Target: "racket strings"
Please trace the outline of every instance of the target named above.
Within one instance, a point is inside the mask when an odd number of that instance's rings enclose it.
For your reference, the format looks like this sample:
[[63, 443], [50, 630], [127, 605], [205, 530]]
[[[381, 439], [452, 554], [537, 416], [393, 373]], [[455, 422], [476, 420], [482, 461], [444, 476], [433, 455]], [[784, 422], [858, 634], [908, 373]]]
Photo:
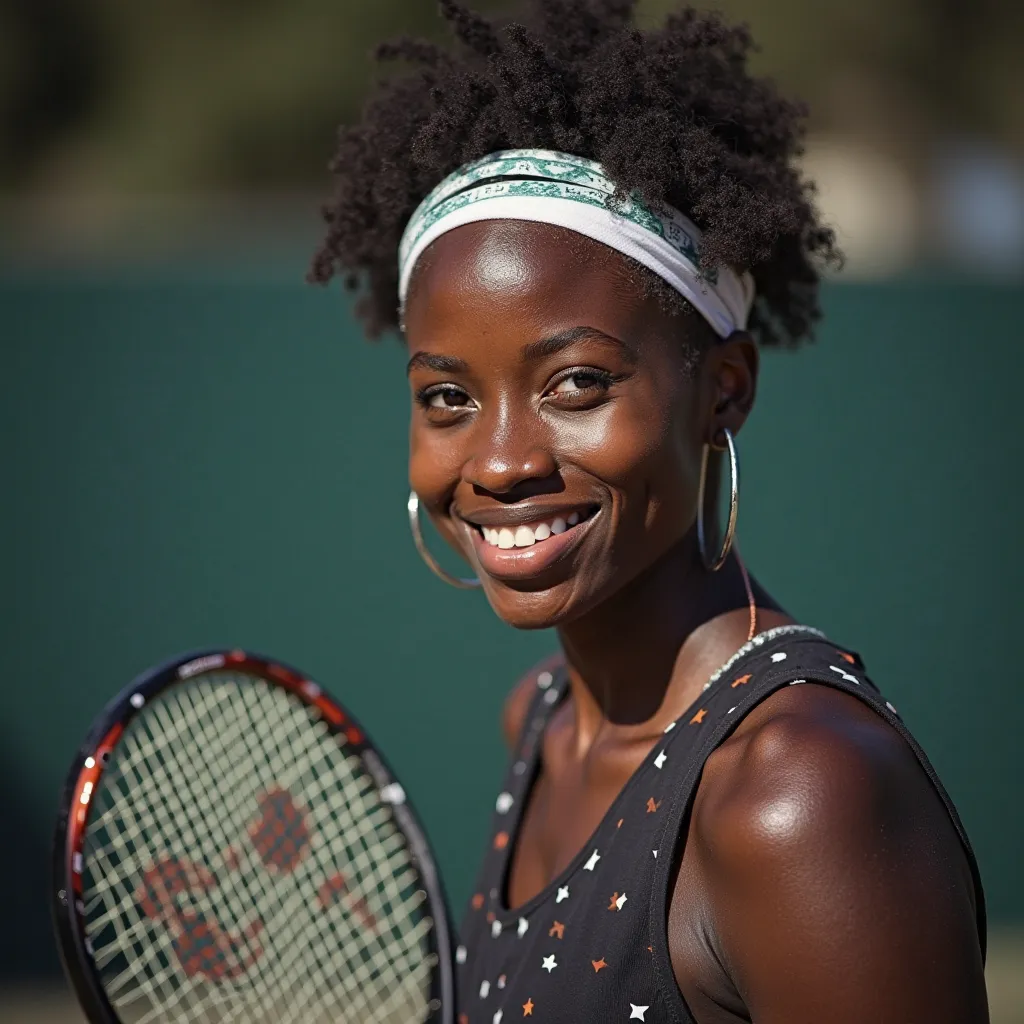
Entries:
[[406, 1020], [424, 1016], [433, 964], [429, 953], [431, 924], [406, 843], [358, 758], [347, 754], [322, 721], [296, 698], [257, 679], [220, 672], [171, 688], [134, 720], [103, 777], [86, 841], [86, 921], [107, 995], [126, 1024], [145, 1024], [170, 1018], [201, 1023], [239, 1021], [301, 1022]]
[[175, 767], [179, 767], [181, 766], [177, 766]]

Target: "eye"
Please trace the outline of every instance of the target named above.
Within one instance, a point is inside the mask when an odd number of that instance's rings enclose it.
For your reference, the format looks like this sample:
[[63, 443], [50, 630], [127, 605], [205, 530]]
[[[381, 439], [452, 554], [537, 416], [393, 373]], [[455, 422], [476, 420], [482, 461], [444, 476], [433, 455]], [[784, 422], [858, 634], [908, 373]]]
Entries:
[[456, 408], [465, 406], [469, 401], [468, 395], [464, 392], [458, 389], [452, 388], [447, 388], [440, 391], [436, 391], [429, 395], [427, 399], [427, 404], [433, 408]]
[[566, 371], [559, 377], [548, 392], [551, 396], [576, 402], [592, 400], [601, 397], [611, 386], [615, 380], [614, 376], [606, 371], [591, 367], [577, 367]]
[[595, 371], [582, 370], [573, 372], [570, 376], [564, 377], [553, 389], [553, 393], [569, 393], [584, 390], [598, 386], [604, 386], [604, 382]]
[[456, 413], [473, 407], [473, 401], [465, 390], [453, 384], [438, 384], [421, 389], [416, 395], [416, 400], [429, 413], [433, 414]]

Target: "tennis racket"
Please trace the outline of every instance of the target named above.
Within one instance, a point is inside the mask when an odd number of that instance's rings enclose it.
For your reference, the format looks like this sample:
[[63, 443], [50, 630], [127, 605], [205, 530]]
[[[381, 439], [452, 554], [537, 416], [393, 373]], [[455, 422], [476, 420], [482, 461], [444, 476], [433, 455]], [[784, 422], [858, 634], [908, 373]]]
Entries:
[[335, 700], [296, 670], [247, 652], [215, 650], [189, 654], [143, 674], [117, 696], [96, 720], [69, 773], [56, 826], [53, 913], [63, 962], [90, 1024], [340, 1024], [376, 1022], [451, 1024], [454, 1015], [451, 947], [445, 899], [428, 844], [400, 785], [355, 719]]

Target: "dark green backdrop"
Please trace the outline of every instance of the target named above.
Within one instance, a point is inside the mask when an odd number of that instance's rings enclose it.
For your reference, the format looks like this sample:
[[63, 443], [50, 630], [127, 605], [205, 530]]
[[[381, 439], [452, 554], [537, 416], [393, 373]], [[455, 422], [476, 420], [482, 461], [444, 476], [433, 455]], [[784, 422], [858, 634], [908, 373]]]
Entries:
[[[554, 646], [551, 634], [516, 634], [495, 621], [481, 596], [451, 590], [428, 574], [414, 552], [404, 520], [407, 398], [399, 347], [364, 345], [337, 294], [305, 288], [297, 262], [292, 280], [276, 274], [185, 271], [53, 280], [8, 274], [0, 284], [0, 419], [3, 628], [1, 879], [0, 978], [54, 970], [45, 905], [50, 824], [63, 771], [96, 708], [136, 672], [183, 649], [216, 644], [250, 646], [296, 663], [347, 701], [389, 754], [425, 820], [456, 908], [466, 899], [503, 762], [497, 722], [502, 696], [520, 671]], [[794, 613], [856, 649], [932, 756], [975, 839], [995, 921], [1024, 921], [1019, 745], [1022, 554], [1016, 482], [1021, 458], [1022, 294], [1016, 288], [924, 281], [882, 286], [835, 286], [827, 294], [827, 324], [811, 350], [766, 356], [758, 409], [739, 440], [744, 469], [740, 529], [746, 561]]]

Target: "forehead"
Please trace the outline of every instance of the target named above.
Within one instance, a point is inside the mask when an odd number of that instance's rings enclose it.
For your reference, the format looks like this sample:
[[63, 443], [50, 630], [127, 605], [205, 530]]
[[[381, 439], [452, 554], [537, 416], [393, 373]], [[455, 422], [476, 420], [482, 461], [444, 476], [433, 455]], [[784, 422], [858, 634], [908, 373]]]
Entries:
[[406, 333], [411, 337], [430, 336], [439, 330], [446, 333], [464, 324], [501, 321], [532, 333], [550, 328], [555, 320], [591, 324], [614, 333], [658, 314], [658, 305], [645, 295], [636, 270], [619, 252], [565, 228], [531, 222], [495, 220], [464, 225], [441, 236], [424, 252], [415, 268], [406, 305]]

